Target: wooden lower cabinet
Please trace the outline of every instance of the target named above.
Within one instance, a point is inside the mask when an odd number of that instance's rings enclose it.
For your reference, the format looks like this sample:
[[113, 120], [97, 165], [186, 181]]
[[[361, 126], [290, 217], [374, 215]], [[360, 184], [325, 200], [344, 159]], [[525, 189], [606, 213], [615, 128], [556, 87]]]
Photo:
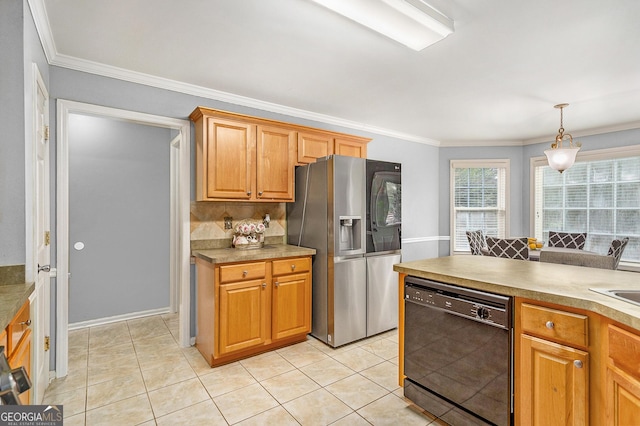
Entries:
[[553, 426], [576, 425], [588, 425], [589, 354], [583, 351], [527, 335], [521, 335], [520, 377], [521, 389], [519, 396], [520, 400], [519, 425]]
[[640, 424], [640, 336], [613, 325], [608, 325], [607, 336], [607, 343], [606, 390], [605, 404], [606, 408], [606, 425], [626, 426]]
[[[11, 368], [15, 368], [24, 367], [27, 374], [31, 379], [31, 351], [32, 331], [30, 327], [30, 302], [27, 300], [2, 333], [0, 338], [1, 344], [5, 346], [5, 354], [8, 358], [8, 362]], [[30, 403], [31, 390], [27, 390], [19, 395], [20, 401], [25, 405]]]
[[227, 363], [259, 353], [306, 340], [306, 336], [311, 330], [311, 257], [298, 257], [266, 261], [215, 265], [202, 259], [196, 259], [197, 283], [197, 319], [196, 346], [211, 366]]

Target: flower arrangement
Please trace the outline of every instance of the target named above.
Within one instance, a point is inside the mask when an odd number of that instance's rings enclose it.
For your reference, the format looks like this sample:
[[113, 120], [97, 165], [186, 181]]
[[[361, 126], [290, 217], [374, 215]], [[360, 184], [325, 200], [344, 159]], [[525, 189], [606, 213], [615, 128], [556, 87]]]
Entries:
[[260, 221], [255, 221], [247, 219], [241, 221], [234, 227], [233, 245], [235, 248], [242, 249], [248, 249], [261, 248], [264, 243], [264, 239], [265, 225]]

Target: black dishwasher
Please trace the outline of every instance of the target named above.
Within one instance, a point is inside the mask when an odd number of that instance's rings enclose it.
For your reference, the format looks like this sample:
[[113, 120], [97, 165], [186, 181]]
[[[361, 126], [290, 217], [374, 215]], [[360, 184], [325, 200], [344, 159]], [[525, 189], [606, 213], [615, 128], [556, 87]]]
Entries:
[[405, 281], [404, 371], [406, 376], [404, 390], [405, 396], [422, 408], [451, 425], [513, 425], [512, 301], [510, 297], [478, 291], [416, 277], [408, 276]]

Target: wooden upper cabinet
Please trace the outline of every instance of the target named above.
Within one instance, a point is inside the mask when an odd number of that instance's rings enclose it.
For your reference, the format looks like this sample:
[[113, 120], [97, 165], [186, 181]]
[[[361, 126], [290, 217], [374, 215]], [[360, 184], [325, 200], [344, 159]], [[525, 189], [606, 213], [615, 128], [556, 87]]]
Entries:
[[196, 201], [243, 201], [294, 202], [295, 165], [314, 162], [319, 158], [335, 154], [366, 158], [366, 145], [369, 139], [276, 121], [205, 108], [197, 107], [189, 116], [195, 124], [196, 142]]
[[256, 198], [266, 200], [276, 200], [280, 201], [287, 200], [293, 201], [294, 197], [296, 132], [290, 129], [258, 125], [257, 130], [257, 159]]
[[306, 164], [315, 162], [317, 158], [321, 158], [333, 154], [334, 143], [333, 138], [331, 135], [319, 133], [299, 132], [297, 139], [297, 162], [300, 164]]
[[366, 158], [366, 150], [367, 146], [366, 142], [361, 139], [343, 138], [335, 138], [334, 145], [334, 153], [338, 155], [349, 156], [353, 157]]
[[249, 200], [255, 191], [254, 167], [255, 159], [255, 126], [244, 123], [207, 117], [206, 122], [206, 143], [202, 145], [203, 169], [201, 175], [206, 181], [204, 188], [203, 199], [232, 199]]

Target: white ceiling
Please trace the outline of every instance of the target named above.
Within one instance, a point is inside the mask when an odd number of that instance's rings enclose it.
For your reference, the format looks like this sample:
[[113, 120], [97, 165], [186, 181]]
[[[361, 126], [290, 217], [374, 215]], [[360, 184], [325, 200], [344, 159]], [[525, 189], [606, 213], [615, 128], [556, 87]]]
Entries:
[[455, 33], [418, 53], [307, 0], [30, 0], [50, 63], [130, 79], [149, 77], [155, 85], [202, 90], [238, 103], [298, 116], [336, 118], [344, 124], [434, 144], [519, 144], [552, 139], [559, 126], [559, 111], [552, 106], [563, 101], [571, 104], [564, 112], [564, 128], [575, 136], [640, 126], [640, 0], [434, 0], [430, 2], [455, 21]]

